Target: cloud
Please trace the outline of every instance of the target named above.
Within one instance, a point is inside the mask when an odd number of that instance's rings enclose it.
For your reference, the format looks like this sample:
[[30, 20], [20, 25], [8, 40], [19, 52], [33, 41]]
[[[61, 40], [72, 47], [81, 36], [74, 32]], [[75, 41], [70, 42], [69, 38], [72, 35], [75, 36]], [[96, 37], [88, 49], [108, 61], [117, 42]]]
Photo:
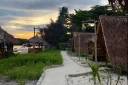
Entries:
[[70, 7], [70, 8], [77, 7], [85, 6], [85, 7], [89, 5], [89, 6], [99, 4], [104, 4], [100, 2], [105, 2], [108, 0], [0, 0], [1, 4], [0, 2], [0, 7], [16, 8], [19, 9], [31, 9], [36, 10], [40, 9], [49, 10], [58, 9], [58, 7], [60, 7], [64, 5]]
[[63, 0], [1, 0], [0, 6], [3, 7], [9, 6], [7, 7], [12, 8], [25, 9], [47, 9], [51, 8], [51, 9], [55, 8], [62, 3]]
[[4, 27], [5, 28], [7, 28], [5, 29], [12, 33], [18, 32], [23, 31], [21, 32], [25, 31], [23, 32], [27, 31], [30, 32], [28, 31], [33, 31], [33, 27], [36, 26], [44, 26], [42, 25], [46, 24], [50, 22], [50, 18], [53, 18], [51, 19], [56, 20], [57, 16], [57, 15], [59, 13], [55, 12], [52, 14], [46, 15], [48, 14], [40, 15], [41, 14], [37, 15], [32, 15], [28, 17], [29, 16], [25, 17], [15, 17], [15, 19], [8, 21]]
[[75, 8], [76, 9], [88, 9], [92, 6], [97, 5], [103, 5], [107, 3], [107, 0], [0, 0], [0, 26], [1, 24], [3, 28], [14, 35], [17, 33], [21, 33], [20, 34], [24, 32], [31, 32], [34, 30], [32, 29], [35, 25], [40, 26], [44, 25], [42, 24], [47, 24], [49, 23], [51, 18], [54, 20], [56, 20], [58, 14], [59, 8], [63, 6], [67, 6], [68, 7], [70, 12], [73, 12]]
[[103, 5], [107, 5], [108, 4], [108, 0], [100, 0], [100, 4]]
[[34, 33], [32, 32], [16, 32], [18, 33], [14, 33], [15, 37], [17, 38], [21, 38], [28, 39], [32, 37]]
[[[54, 21], [56, 19], [57, 15], [57, 13], [52, 13], [54, 14], [44, 15], [37, 15], [35, 16], [33, 15], [29, 17], [19, 17], [14, 20], [11, 21], [7, 23], [10, 23], [8, 24], [21, 25], [29, 25], [27, 24], [32, 25], [38, 25], [45, 24], [49, 23], [51, 17]], [[54, 17], [53, 18], [53, 16], [54, 16]]]

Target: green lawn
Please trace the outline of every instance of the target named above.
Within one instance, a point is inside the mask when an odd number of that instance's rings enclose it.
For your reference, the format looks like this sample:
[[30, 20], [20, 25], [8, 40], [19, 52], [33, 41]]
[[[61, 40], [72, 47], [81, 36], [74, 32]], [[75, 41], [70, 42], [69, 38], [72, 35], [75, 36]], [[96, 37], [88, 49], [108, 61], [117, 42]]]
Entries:
[[60, 54], [60, 51], [56, 50], [49, 50], [47, 51], [38, 53], [34, 54], [35, 53], [24, 54], [20, 54], [14, 55], [8, 58], [0, 60], [0, 75], [4, 76], [8, 76], [8, 78], [16, 80], [35, 80], [39, 79], [39, 76], [40, 78], [42, 71], [43, 73], [43, 68], [47, 67], [48, 66], [62, 64], [63, 60], [62, 62], [62, 58]]

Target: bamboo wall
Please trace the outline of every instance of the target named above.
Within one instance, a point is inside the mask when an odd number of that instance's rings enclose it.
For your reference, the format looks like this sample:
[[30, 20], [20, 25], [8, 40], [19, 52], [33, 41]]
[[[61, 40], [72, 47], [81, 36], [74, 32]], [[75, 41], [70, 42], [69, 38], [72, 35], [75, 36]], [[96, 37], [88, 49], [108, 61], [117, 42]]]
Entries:
[[78, 32], [74, 32], [73, 35], [73, 42], [74, 46], [73, 46], [76, 53], [80, 53], [79, 52], [83, 54], [90, 54], [94, 55], [94, 42], [95, 34], [93, 33], [84, 33]]

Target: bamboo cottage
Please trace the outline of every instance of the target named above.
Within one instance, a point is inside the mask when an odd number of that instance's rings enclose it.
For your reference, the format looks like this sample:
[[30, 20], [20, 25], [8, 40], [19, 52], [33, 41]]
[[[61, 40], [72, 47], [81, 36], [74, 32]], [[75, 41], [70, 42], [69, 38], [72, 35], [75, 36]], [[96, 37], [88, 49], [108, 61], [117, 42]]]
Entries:
[[49, 44], [41, 37], [36, 36], [31, 38], [30, 37], [29, 41], [32, 45], [32, 48], [29, 48], [29, 52], [38, 52], [44, 50], [49, 47]]
[[113, 67], [117, 67], [118, 66], [125, 71], [128, 71], [127, 67], [128, 65], [128, 17], [126, 16], [102, 16], [98, 19], [100, 19], [99, 23], [97, 27], [97, 56], [101, 56], [99, 57], [102, 58], [106, 59], [112, 63]]

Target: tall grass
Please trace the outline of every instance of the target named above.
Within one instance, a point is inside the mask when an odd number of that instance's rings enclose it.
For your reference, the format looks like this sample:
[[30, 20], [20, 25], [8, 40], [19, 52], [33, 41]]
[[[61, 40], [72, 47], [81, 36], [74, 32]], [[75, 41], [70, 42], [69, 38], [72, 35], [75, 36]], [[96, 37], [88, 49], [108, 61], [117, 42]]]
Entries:
[[94, 85], [96, 85], [97, 79], [98, 79], [100, 85], [101, 85], [101, 80], [99, 68], [100, 70], [100, 68], [101, 67], [96, 64], [92, 63], [88, 63], [88, 64], [92, 71], [93, 81], [94, 81]]
[[[92, 81], [93, 79], [93, 85], [122, 85], [122, 80], [123, 80], [125, 79], [121, 78], [121, 68], [120, 67], [116, 67], [116, 72], [117, 70], [116, 75], [117, 73], [117, 79], [115, 79], [111, 76], [114, 76], [112, 69], [108, 68], [104, 69], [99, 69], [103, 66], [96, 63], [92, 63], [88, 62], [89, 67], [91, 68], [91, 72], [90, 72], [86, 74], [91, 74], [93, 78]], [[100, 75], [101, 72], [102, 75]]]
[[62, 64], [63, 60], [62, 62], [62, 58], [59, 51], [57, 50], [48, 50], [48, 51], [37, 53], [36, 54], [32, 53], [24, 54], [20, 54], [14, 55], [8, 58], [0, 60], [0, 75], [6, 76], [11, 79], [22, 80], [34, 80], [38, 79], [43, 71], [43, 68], [47, 67], [45, 66], [55, 65]]

